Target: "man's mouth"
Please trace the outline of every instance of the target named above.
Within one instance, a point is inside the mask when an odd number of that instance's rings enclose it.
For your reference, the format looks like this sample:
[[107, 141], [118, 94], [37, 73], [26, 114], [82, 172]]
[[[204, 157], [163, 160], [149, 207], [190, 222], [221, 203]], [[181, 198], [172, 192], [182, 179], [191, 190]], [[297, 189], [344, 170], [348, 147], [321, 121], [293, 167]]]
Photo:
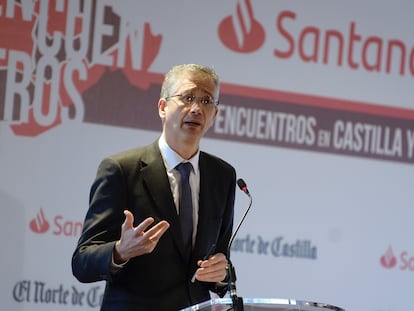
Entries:
[[197, 126], [201, 125], [201, 123], [197, 121], [191, 120], [189, 121], [184, 121], [185, 124], [192, 126]]

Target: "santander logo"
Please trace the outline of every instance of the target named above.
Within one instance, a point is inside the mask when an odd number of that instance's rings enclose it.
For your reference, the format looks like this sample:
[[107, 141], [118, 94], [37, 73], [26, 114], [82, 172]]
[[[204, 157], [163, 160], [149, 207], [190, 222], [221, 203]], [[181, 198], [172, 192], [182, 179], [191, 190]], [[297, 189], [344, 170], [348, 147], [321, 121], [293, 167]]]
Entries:
[[219, 24], [218, 31], [219, 37], [223, 44], [230, 49], [236, 52], [245, 53], [249, 53], [258, 50], [263, 45], [265, 38], [265, 32], [263, 26], [254, 18], [251, 0], [241, 0], [237, 3], [235, 16], [228, 16]]
[[390, 244], [384, 254], [380, 257], [380, 263], [383, 268], [388, 269], [392, 269], [396, 267], [397, 267], [397, 263], [400, 271], [410, 271], [414, 272], [414, 255], [410, 255], [407, 251], [401, 251], [399, 255], [397, 257], [395, 254], [393, 249], [391, 245]]
[[29, 226], [32, 232], [40, 234], [44, 233], [48, 231], [50, 227], [50, 223], [47, 220], [44, 213], [43, 209], [41, 208], [40, 210], [32, 220], [30, 221]]
[[40, 209], [32, 219], [29, 223], [29, 227], [32, 232], [38, 234], [45, 234], [49, 232], [56, 236], [79, 237], [81, 233], [84, 224], [80, 221], [75, 221], [66, 219], [63, 215], [57, 215], [53, 217], [53, 221], [49, 222], [42, 207]]
[[391, 245], [390, 245], [383, 256], [380, 257], [380, 261], [381, 265], [385, 268], [390, 269], [395, 267], [397, 263], [397, 259], [394, 255]]

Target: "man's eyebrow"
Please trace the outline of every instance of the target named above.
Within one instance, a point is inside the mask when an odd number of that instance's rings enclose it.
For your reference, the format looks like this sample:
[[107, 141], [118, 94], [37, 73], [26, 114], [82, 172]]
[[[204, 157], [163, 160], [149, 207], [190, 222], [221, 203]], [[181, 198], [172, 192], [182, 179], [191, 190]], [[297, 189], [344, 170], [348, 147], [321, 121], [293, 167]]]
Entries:
[[194, 93], [192, 92], [199, 90], [206, 94], [207, 95], [213, 98], [214, 98], [213, 94], [209, 91], [201, 88], [195, 87], [193, 88], [192, 88], [182, 91], [181, 94], [186, 94], [186, 95], [190, 93]]

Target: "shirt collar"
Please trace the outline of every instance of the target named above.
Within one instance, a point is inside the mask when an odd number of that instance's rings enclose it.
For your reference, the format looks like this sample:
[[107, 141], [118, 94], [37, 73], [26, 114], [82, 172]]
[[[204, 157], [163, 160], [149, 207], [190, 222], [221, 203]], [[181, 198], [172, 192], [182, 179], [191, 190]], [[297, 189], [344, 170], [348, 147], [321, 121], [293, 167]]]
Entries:
[[197, 176], [199, 170], [198, 166], [199, 160], [200, 151], [198, 150], [196, 154], [190, 159], [188, 160], [184, 159], [169, 146], [166, 141], [164, 135], [161, 135], [158, 142], [159, 147], [165, 164], [168, 172], [172, 171], [179, 163], [184, 162], [189, 162], [192, 164], [194, 172]]

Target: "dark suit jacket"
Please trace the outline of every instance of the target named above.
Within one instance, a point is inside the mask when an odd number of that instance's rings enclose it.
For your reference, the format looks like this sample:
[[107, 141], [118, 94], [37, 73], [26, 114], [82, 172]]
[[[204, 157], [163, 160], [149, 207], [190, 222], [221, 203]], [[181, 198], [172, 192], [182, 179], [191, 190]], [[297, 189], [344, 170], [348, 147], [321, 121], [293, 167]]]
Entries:
[[[183, 257], [183, 244], [181, 238], [179, 221], [165, 168], [157, 142], [148, 146], [127, 151], [104, 159], [99, 166], [96, 178], [91, 188], [89, 209], [86, 216], [82, 233], [72, 259], [72, 272], [80, 282], [107, 281], [101, 310], [158, 310], [177, 310], [210, 299], [209, 290], [217, 290], [216, 284], [201, 282], [191, 283], [190, 279], [197, 268], [196, 262], [203, 257], [213, 243], [216, 243], [216, 252], [227, 254], [227, 246], [231, 235], [233, 220], [236, 175], [233, 167], [217, 157], [201, 152], [199, 160], [200, 175], [199, 220], [192, 261], [188, 264]], [[155, 221], [165, 220], [170, 223], [170, 227], [162, 237], [152, 253], [131, 259], [122, 269], [115, 273], [111, 273], [110, 266], [115, 241], [119, 239], [121, 226], [125, 218], [123, 209], [129, 209], [134, 215], [134, 227], [149, 216], [154, 217]]]

